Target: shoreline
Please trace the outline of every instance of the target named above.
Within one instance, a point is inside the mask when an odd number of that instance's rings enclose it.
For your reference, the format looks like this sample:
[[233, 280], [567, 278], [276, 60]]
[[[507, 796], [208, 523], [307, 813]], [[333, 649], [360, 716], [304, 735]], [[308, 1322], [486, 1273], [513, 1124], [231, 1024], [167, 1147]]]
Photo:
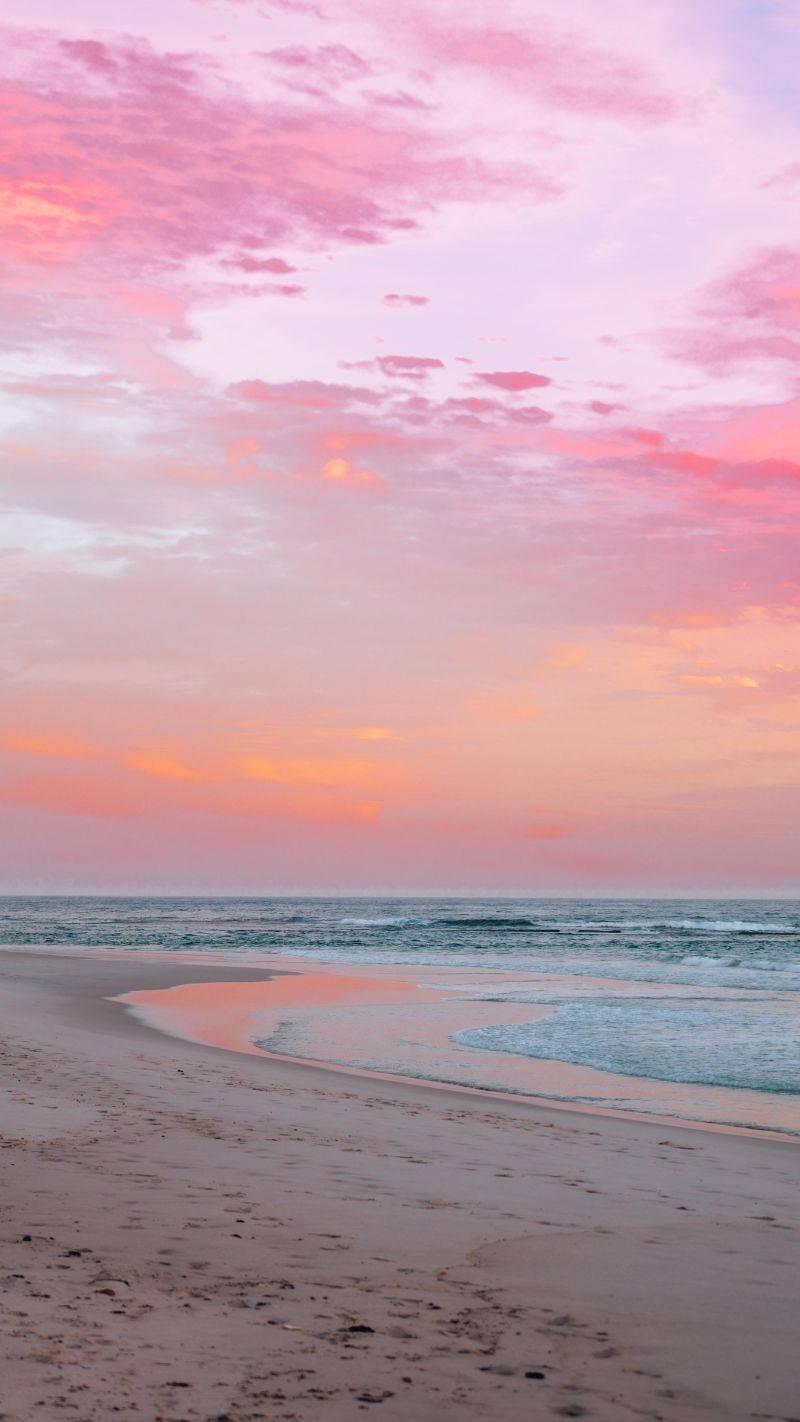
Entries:
[[[699, 1128], [672, 1120], [642, 1121], [483, 1092], [214, 1049], [143, 1027], [107, 994], [132, 984], [163, 990], [188, 964], [0, 952], [0, 1052], [9, 1089], [3, 1101], [0, 1214], [8, 1274], [0, 1284], [5, 1415], [16, 1422], [55, 1422], [71, 1406], [77, 1419], [180, 1422], [290, 1422], [325, 1417], [340, 1422], [377, 1406], [384, 1422], [439, 1422], [443, 1406], [460, 1419], [583, 1416], [605, 1422], [642, 1415], [672, 1422], [746, 1422], [763, 1413], [787, 1417], [796, 1410], [795, 1344], [800, 1321], [796, 1172], [784, 1138]], [[220, 964], [194, 964], [193, 977], [215, 982]], [[234, 975], [252, 982], [253, 967]]]
[[[273, 1049], [246, 1035], [246, 1024], [240, 1020], [220, 1034], [218, 1022], [195, 1024], [184, 1000], [192, 995], [192, 983], [182, 983], [163, 990], [135, 990], [117, 995], [114, 999], [137, 1021], [146, 1028], [210, 1047], [340, 1074], [389, 1083], [397, 1081], [438, 1090], [445, 1089], [487, 1100], [511, 1100], [528, 1103], [540, 1110], [561, 1110], [617, 1120], [631, 1118], [654, 1125], [673, 1123], [691, 1130], [736, 1134], [800, 1145], [800, 1130], [744, 1122], [699, 1120], [672, 1113], [619, 1108], [511, 1087], [504, 1089], [400, 1071], [385, 1071], [312, 1056], [301, 1056]], [[298, 968], [294, 976], [299, 980], [324, 976], [326, 964], [322, 962], [311, 972]], [[236, 987], [263, 986], [268, 978], [249, 983], [236, 980]], [[217, 990], [227, 988], [230, 980], [221, 978], [212, 984]], [[292, 976], [284, 967], [269, 975], [276, 978]], [[301, 998], [289, 996], [290, 1005], [295, 1007]], [[361, 984], [364, 980], [353, 977], [344, 981]], [[527, 1018], [533, 1009], [525, 1004], [524, 1014]]]
[[[418, 1002], [431, 1003], [434, 995], [427, 989], [417, 996], [413, 983], [401, 976], [401, 965], [392, 965], [381, 971], [373, 965], [345, 964], [317, 959], [233, 960], [216, 955], [168, 950], [36, 946], [32, 949], [0, 945], [0, 958], [72, 960], [118, 965], [129, 963], [134, 970], [152, 972], [159, 981], [107, 995], [105, 1000], [121, 1007], [126, 1018], [145, 1029], [204, 1046], [315, 1070], [390, 1084], [398, 1081], [417, 1088], [476, 1095], [476, 1099], [526, 1103], [539, 1110], [573, 1113], [616, 1120], [634, 1119], [662, 1128], [672, 1124], [689, 1130], [739, 1135], [800, 1145], [800, 1126], [686, 1116], [676, 1110], [649, 1111], [637, 1106], [621, 1107], [521, 1086], [487, 1084], [400, 1070], [381, 1070], [365, 1065], [276, 1050], [247, 1035], [243, 1021], [227, 1026], [225, 1040], [214, 1040], [208, 1020], [201, 1022], [199, 1034], [180, 996], [185, 988], [189, 997], [200, 984], [214, 988], [213, 1024], [219, 1016], [220, 989], [235, 984], [237, 989], [258, 988], [280, 979], [294, 979], [302, 991], [288, 1000], [293, 1008], [303, 1000], [302, 985], [310, 978], [324, 978], [334, 983], [349, 982], [366, 997], [373, 982], [384, 985], [374, 1001], [385, 1002], [387, 985], [411, 989]], [[536, 1065], [551, 1067], [553, 1076], [573, 1068], [560, 1058], [543, 1063], [534, 1058]], [[543, 1009], [526, 1002], [518, 1014], [526, 1020]], [[623, 1080], [669, 1088], [673, 1083], [632, 1077]], [[732, 1088], [722, 1089], [733, 1098], [745, 1099], [749, 1093]], [[613, 1080], [612, 1073], [583, 1071], [583, 1075]], [[492, 1019], [505, 1005], [500, 1001], [492, 1004]], [[470, 1001], [449, 999], [463, 1010]], [[259, 1004], [257, 1000], [250, 1011], [254, 1021]], [[476, 1053], [487, 1058], [495, 1054]]]

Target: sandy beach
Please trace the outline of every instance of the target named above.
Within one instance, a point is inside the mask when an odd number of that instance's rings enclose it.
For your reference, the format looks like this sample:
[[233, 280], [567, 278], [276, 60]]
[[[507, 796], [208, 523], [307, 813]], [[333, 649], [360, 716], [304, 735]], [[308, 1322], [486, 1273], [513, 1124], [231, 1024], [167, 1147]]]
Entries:
[[579, 1417], [789, 1419], [800, 1417], [797, 1144], [789, 1140], [548, 1107], [533, 1101], [348, 1073], [181, 1040], [145, 1026], [112, 997], [194, 983], [265, 981], [264, 973], [144, 956], [2, 952], [0, 1026], [5, 1089], [2, 1107], [2, 1338], [0, 1414], [4, 1422], [54, 1418], [239, 1422], [260, 1419], [348, 1418], [375, 1409], [386, 1419]]

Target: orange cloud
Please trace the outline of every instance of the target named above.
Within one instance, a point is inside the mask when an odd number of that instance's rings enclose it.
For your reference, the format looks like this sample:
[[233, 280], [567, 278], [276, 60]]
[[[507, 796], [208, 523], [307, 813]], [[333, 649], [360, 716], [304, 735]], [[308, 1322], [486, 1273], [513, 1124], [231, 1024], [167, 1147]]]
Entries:
[[233, 464], [245, 459], [249, 459], [261, 452], [263, 446], [258, 440], [251, 438], [242, 438], [233, 441], [228, 445], [227, 454], [228, 461]]
[[81, 239], [94, 233], [103, 223], [103, 217], [97, 206], [105, 191], [101, 185], [89, 182], [70, 184], [48, 176], [0, 180], [0, 241], [5, 249], [29, 261], [59, 260], [72, 251]]
[[327, 482], [346, 485], [353, 487], [374, 487], [382, 485], [384, 481], [380, 477], [367, 467], [355, 468], [349, 460], [343, 457], [337, 456], [327, 461], [323, 467], [323, 477]]
[[670, 628], [688, 627], [693, 628], [722, 628], [730, 625], [732, 619], [729, 612], [698, 609], [687, 609], [682, 611], [678, 610], [664, 613], [651, 613], [648, 620], [655, 625]]
[[278, 785], [298, 785], [318, 788], [359, 789], [370, 787], [406, 784], [406, 776], [394, 769], [388, 769], [369, 761], [349, 758], [311, 757], [307, 758], [251, 757], [239, 762], [240, 773], [247, 779], [267, 782]]
[[586, 658], [588, 649], [584, 646], [575, 644], [561, 644], [553, 649], [552, 654], [545, 665], [549, 668], [555, 670], [568, 670], [581, 664]]
[[679, 678], [684, 684], [713, 687], [731, 687], [749, 689], [757, 689], [760, 685], [760, 681], [751, 676], [734, 674], [684, 674]]
[[202, 773], [185, 765], [168, 753], [144, 751], [130, 754], [125, 757], [125, 763], [131, 768], [145, 775], [174, 780], [195, 781], [203, 779]]
[[39, 735], [26, 732], [12, 732], [0, 734], [0, 745], [4, 749], [37, 755], [60, 758], [68, 758], [85, 756], [93, 753], [91, 746], [77, 739], [66, 736], [54, 735]]

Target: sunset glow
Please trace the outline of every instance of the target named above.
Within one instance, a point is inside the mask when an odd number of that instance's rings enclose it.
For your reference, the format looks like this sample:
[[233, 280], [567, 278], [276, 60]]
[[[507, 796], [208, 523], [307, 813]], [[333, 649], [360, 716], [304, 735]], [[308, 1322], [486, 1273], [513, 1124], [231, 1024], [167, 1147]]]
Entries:
[[797, 0], [594, 0], [407, 0], [164, 0], [160, 5], [8, 0], [0, 104], [0, 265], [4, 280], [0, 447], [2, 669], [0, 788], [4, 891], [790, 892], [797, 889], [800, 810], [800, 292]]

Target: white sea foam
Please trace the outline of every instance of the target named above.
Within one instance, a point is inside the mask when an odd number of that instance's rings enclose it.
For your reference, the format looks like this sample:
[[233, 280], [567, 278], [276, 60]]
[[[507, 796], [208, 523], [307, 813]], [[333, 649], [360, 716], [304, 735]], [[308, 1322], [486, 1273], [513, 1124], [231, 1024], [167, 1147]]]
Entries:
[[346, 926], [371, 927], [405, 927], [411, 922], [419, 922], [419, 920], [411, 920], [406, 916], [366, 917], [346, 916], [339, 920], [340, 924]]
[[480, 1028], [455, 1033], [455, 1041], [485, 1050], [564, 1061], [617, 1074], [783, 1094], [800, 1093], [800, 1017], [797, 1013], [754, 1011], [718, 1003], [708, 1007], [674, 999], [669, 1002], [602, 1000], [561, 1003], [550, 1016], [532, 1023]]
[[[28, 898], [0, 898], [0, 942], [21, 947], [74, 950], [80, 947], [184, 953], [266, 961], [272, 956], [342, 965], [374, 964], [397, 971], [397, 975], [431, 985], [433, 976], [472, 984], [467, 996], [487, 1003], [549, 1005], [562, 1011], [586, 1008], [570, 1025], [571, 1039], [589, 1048], [601, 1029], [588, 1007], [602, 999], [620, 1039], [638, 1047], [637, 1067], [647, 1076], [685, 1071], [690, 1044], [658, 1057], [660, 1037], [653, 1036], [649, 1061], [643, 1012], [678, 1000], [686, 1009], [735, 1009], [746, 1015], [738, 1025], [729, 1018], [727, 1027], [767, 1053], [778, 1028], [777, 1017], [800, 992], [800, 903], [776, 900], [568, 901], [532, 899], [328, 899]], [[712, 1038], [720, 1016], [694, 1020], [694, 1035]], [[719, 1071], [739, 1045], [734, 1041], [719, 1045]], [[496, 1037], [494, 1054], [517, 1051], [511, 1038]], [[779, 1051], [773, 1063], [778, 1084], [784, 1058]], [[785, 1082], [793, 1081], [790, 1059]]]

